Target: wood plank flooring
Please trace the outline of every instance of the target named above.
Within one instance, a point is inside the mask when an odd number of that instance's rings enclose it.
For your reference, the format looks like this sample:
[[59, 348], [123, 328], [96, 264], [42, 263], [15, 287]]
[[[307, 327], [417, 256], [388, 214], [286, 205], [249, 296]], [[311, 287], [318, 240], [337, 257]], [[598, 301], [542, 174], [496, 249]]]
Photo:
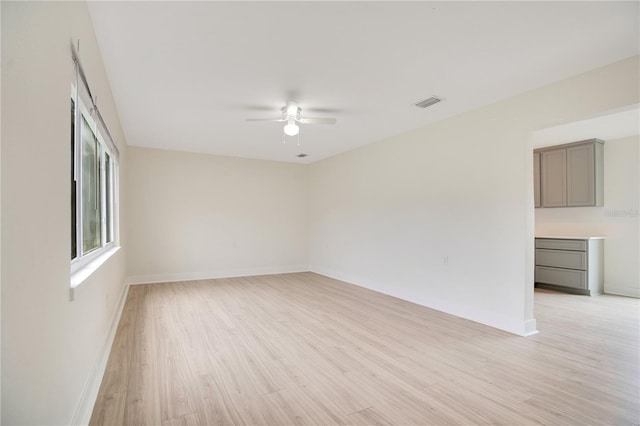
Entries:
[[129, 292], [90, 425], [322, 425], [345, 424], [359, 425], [538, 424], [581, 425], [639, 425], [639, 300], [612, 296], [585, 297], [537, 290], [535, 304], [540, 335], [523, 338], [312, 273], [278, 275], [132, 286]]

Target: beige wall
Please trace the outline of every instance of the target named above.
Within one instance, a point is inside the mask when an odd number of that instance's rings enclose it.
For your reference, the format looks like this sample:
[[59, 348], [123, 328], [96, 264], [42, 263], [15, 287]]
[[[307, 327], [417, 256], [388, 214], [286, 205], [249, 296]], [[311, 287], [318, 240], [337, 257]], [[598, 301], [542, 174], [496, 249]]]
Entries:
[[129, 168], [127, 180], [128, 190], [128, 272], [130, 281], [134, 283], [235, 276], [308, 270], [308, 249], [307, 174], [304, 165], [129, 147]]
[[604, 141], [604, 205], [600, 207], [576, 208], [554, 208], [536, 209], [536, 235], [562, 235], [575, 236], [590, 235], [607, 237], [605, 241], [605, 292], [627, 296], [640, 297], [640, 234], [639, 219], [640, 175], [639, 170], [640, 160], [640, 138], [636, 136], [622, 139]]
[[310, 165], [310, 261], [312, 270], [438, 309], [520, 334], [533, 330], [533, 247], [534, 225], [532, 157], [528, 135], [533, 130], [555, 123], [573, 121], [639, 101], [638, 57], [634, 57], [377, 143]]
[[[70, 203], [69, 199], [70, 149], [69, 101], [72, 72], [70, 41], [80, 39], [80, 56], [93, 91], [97, 95], [102, 113], [122, 153], [120, 173], [126, 170], [124, 139], [85, 2], [3, 2], [2, 9], [2, 165], [1, 249], [2, 253], [2, 424], [69, 424], [74, 417], [104, 346], [124, 285], [126, 252], [123, 248], [75, 291], [75, 300], [70, 302]], [[126, 192], [126, 183], [121, 175], [121, 189]], [[126, 247], [126, 234], [120, 239]]]

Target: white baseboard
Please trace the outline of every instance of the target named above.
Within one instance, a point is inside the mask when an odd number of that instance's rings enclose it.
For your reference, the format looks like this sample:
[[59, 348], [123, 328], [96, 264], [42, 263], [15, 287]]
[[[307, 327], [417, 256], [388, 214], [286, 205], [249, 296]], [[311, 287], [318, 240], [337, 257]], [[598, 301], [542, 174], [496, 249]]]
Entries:
[[521, 336], [529, 336], [537, 333], [535, 319], [529, 320], [520, 320], [496, 314], [485, 310], [475, 309], [469, 306], [457, 305], [445, 301], [417, 296], [409, 297], [405, 294], [400, 294], [389, 290], [387, 286], [355, 276], [317, 266], [311, 266], [310, 271], [322, 275], [349, 283], [358, 286], [414, 303], [439, 311], [476, 322]]
[[127, 277], [126, 283], [132, 285], [170, 282], [199, 280], [225, 278], [241, 277], [246, 276], [268, 275], [288, 273], [305, 272], [309, 271], [309, 265], [294, 265], [296, 266], [268, 267], [252, 268], [228, 270], [222, 270], [203, 272], [194, 272], [141, 275], [135, 275]]
[[636, 298], [640, 298], [640, 288], [636, 287], [621, 287], [609, 286], [605, 284], [605, 288], [604, 293], [609, 294], [622, 296]]
[[538, 334], [537, 326], [537, 322], [534, 318], [530, 320], [526, 320], [524, 324], [524, 336], [530, 336], [536, 334]]
[[112, 346], [128, 293], [129, 286], [125, 283], [122, 290], [105, 342], [96, 362], [90, 373], [87, 381], [82, 391], [78, 405], [71, 421], [71, 425], [88, 425], [91, 417], [92, 413], [106, 368]]

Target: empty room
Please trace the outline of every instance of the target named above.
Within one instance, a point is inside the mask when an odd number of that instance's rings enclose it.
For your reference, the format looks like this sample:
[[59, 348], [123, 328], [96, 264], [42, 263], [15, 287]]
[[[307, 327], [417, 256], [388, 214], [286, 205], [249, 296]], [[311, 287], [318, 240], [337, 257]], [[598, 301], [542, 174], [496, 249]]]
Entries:
[[0, 245], [1, 425], [585, 425], [640, 425], [640, 1], [565, 2], [287, 1], [1, 1]]

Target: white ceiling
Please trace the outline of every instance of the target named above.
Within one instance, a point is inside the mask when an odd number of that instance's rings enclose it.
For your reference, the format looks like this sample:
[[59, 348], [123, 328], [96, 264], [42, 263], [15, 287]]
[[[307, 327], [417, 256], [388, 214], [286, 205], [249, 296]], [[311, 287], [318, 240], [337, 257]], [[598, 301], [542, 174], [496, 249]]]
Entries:
[[[302, 163], [316, 161], [405, 131], [410, 130], [639, 53], [639, 2], [194, 2], [141, 2], [89, 2], [89, 8], [128, 144], [138, 146]], [[277, 118], [286, 100], [298, 100], [305, 116], [338, 118], [337, 125], [302, 125], [299, 148], [293, 136], [284, 145], [281, 123], [245, 122], [246, 118]], [[447, 100], [423, 111], [411, 105], [434, 94]], [[300, 151], [310, 155], [304, 159], [295, 158]]]
[[640, 110], [639, 105], [632, 105], [620, 110], [606, 112], [597, 116], [574, 122], [554, 126], [542, 129], [532, 132], [530, 136], [533, 148], [544, 147], [596, 138], [606, 141], [614, 140], [634, 136], [640, 134]]

